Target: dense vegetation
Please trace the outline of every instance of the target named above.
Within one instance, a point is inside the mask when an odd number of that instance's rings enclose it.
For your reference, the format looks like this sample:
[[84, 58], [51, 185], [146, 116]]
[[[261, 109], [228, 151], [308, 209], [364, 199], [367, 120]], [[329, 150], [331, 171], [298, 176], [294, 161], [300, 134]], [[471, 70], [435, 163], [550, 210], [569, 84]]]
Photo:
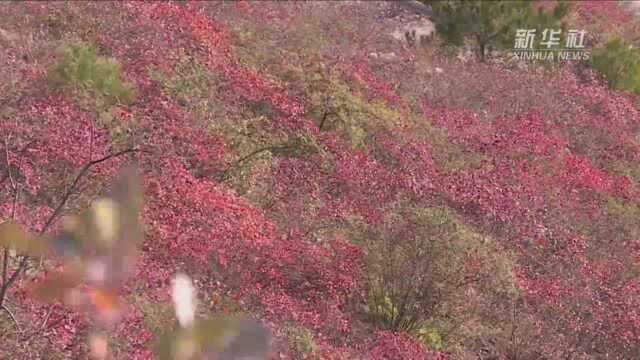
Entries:
[[[273, 359], [458, 359], [487, 358], [526, 359], [629, 359], [640, 353], [640, 113], [637, 100], [637, 51], [630, 47], [638, 30], [637, 18], [614, 2], [571, 2], [564, 21], [573, 28], [587, 28], [594, 49], [593, 62], [562, 62], [551, 66], [511, 61], [502, 56], [477, 59], [451, 56], [444, 33], [421, 45], [392, 40], [389, 28], [402, 25], [403, 4], [392, 2], [36, 2], [0, 3], [0, 165], [0, 235], [18, 236], [18, 226], [44, 236], [69, 232], [74, 214], [103, 214], [105, 194], [116, 183], [121, 169], [136, 164], [145, 201], [139, 205], [139, 255], [128, 277], [118, 272], [118, 286], [105, 293], [88, 290], [89, 306], [79, 306], [68, 293], [87, 284], [56, 282], [74, 268], [67, 261], [42, 255], [31, 234], [22, 243], [2, 242], [0, 292], [0, 358], [88, 358], [91, 329], [109, 322], [108, 347], [113, 358], [152, 359], [165, 330], [178, 329], [169, 295], [175, 273], [188, 273], [198, 296], [197, 316], [249, 314], [271, 331]], [[34, 289], [52, 281], [64, 292], [42, 303]], [[122, 311], [116, 322], [94, 315], [116, 303]], [[205, 320], [198, 325], [209, 335], [217, 325]], [[117, 221], [134, 226], [132, 210]], [[117, 242], [108, 253], [128, 253]], [[607, 61], [607, 50], [619, 52], [622, 57]], [[551, 10], [554, 2], [535, 2]], [[118, 206], [129, 203], [115, 195]]]

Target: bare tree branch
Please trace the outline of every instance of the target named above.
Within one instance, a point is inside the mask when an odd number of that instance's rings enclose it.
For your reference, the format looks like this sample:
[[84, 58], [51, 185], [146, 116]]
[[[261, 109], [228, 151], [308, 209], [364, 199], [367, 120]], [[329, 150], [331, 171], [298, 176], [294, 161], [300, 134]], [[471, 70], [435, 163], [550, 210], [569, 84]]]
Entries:
[[5, 137], [5, 153], [6, 159], [7, 173], [10, 180], [11, 185], [12, 189], [16, 190], [16, 185], [10, 170], [9, 150], [8, 143], [8, 139], [9, 135], [7, 134]]
[[[18, 151], [18, 153], [22, 162], [22, 156], [29, 148], [34, 142], [35, 141], [30, 141]], [[0, 180], [0, 185], [4, 183], [10, 176], [10, 168], [7, 160], [7, 168], [5, 173]], [[17, 167], [20, 168], [20, 167], [21, 166]]]
[[[82, 167], [60, 202], [51, 215], [47, 220], [39, 232], [39, 235], [43, 235], [54, 222], [56, 218], [61, 212], [68, 200], [75, 190], [83, 176], [95, 165], [129, 153], [139, 152], [143, 150], [135, 148], [130, 148], [106, 156], [102, 158], [88, 162]], [[5, 282], [4, 280], [2, 286], [0, 289], [0, 304], [2, 304], [8, 289], [17, 279], [21, 272], [26, 269], [28, 263], [29, 257], [24, 254], [17, 268]]]
[[[26, 342], [42, 331], [44, 330], [51, 315], [55, 306], [56, 305], [50, 305], [48, 310], [42, 323], [39, 327], [39, 328], [32, 332], [24, 336], [19, 340], [22, 342]], [[61, 321], [57, 321], [59, 322], [54, 323], [54, 326], [55, 325]]]
[[130, 153], [142, 151], [135, 148], [131, 148], [115, 153], [111, 154], [99, 159], [91, 161], [85, 164], [77, 175], [60, 202], [54, 211], [45, 223], [39, 233], [40, 235], [44, 234], [53, 223], [55, 219], [59, 214], [62, 210], [70, 196], [72, 195], [81, 179], [88, 171], [93, 166], [111, 159]]
[[5, 310], [10, 317], [16, 325], [17, 328], [19, 333], [22, 333], [22, 330], [19, 323], [12, 312], [9, 309], [6, 305], [2, 305], [1, 307], [0, 305], [0, 309]]

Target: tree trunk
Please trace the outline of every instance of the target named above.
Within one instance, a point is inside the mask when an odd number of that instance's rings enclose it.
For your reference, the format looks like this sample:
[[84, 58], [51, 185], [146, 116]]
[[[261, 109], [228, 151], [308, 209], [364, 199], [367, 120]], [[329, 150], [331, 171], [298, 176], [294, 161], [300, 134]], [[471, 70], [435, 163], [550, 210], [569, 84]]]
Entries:
[[486, 44], [483, 42], [479, 42], [479, 58], [480, 62], [485, 62], [485, 58]]

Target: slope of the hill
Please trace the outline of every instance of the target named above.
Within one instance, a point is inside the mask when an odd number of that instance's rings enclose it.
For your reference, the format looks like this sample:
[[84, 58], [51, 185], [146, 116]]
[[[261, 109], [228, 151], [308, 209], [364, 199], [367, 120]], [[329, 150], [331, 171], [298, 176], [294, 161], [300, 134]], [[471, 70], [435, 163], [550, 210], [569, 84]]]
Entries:
[[[629, 359], [640, 352], [640, 201], [640, 111], [633, 96], [609, 90], [583, 65], [565, 64], [551, 68], [498, 60], [483, 64], [438, 50], [437, 39], [425, 39], [419, 47], [400, 36], [409, 25], [428, 33], [424, 17], [399, 3], [368, 2], [155, 2], [0, 3], [0, 137], [0, 211], [3, 220], [12, 217], [37, 232], [76, 173], [86, 162], [131, 147], [145, 150], [95, 167], [64, 210], [69, 214], [83, 208], [103, 190], [121, 165], [135, 160], [143, 171], [146, 199], [144, 212], [145, 240], [138, 269], [122, 292], [131, 307], [110, 340], [115, 359], [151, 359], [156, 335], [174, 324], [168, 294], [170, 276], [181, 270], [197, 279], [201, 313], [246, 312], [262, 320], [274, 334], [273, 358], [398, 359], [464, 358], [557, 359]], [[39, 305], [23, 291], [31, 278], [43, 275], [32, 271], [8, 292], [7, 311], [0, 316], [0, 358], [85, 358], [87, 318], [61, 305]], [[99, 58], [118, 63], [123, 84], [88, 82], [57, 87], [51, 71], [66, 60], [61, 49], [95, 47]], [[637, 29], [636, 20], [616, 5], [582, 2], [571, 13], [573, 24], [589, 23], [594, 31], [607, 30], [606, 17], [615, 15], [621, 25], [613, 31], [625, 36]]]

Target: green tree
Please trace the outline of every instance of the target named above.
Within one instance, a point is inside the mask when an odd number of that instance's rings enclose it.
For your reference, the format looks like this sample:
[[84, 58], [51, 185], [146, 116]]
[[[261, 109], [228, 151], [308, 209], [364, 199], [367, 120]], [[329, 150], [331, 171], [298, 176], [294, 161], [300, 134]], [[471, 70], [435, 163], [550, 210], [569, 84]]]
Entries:
[[50, 69], [48, 74], [50, 83], [54, 88], [63, 88], [89, 91], [88, 97], [108, 107], [114, 104], [131, 102], [134, 95], [133, 86], [122, 80], [120, 65], [115, 59], [99, 56], [95, 46], [82, 42], [68, 42], [62, 49], [60, 61]]
[[480, 61], [484, 62], [487, 50], [492, 46], [505, 48], [513, 46], [517, 29], [536, 29], [538, 34], [545, 28], [556, 29], [563, 27], [561, 21], [567, 11], [567, 4], [561, 0], [552, 11], [545, 11], [541, 6], [536, 10], [532, 5], [532, 0], [513, 1], [446, 0], [444, 1], [420, 0], [426, 4], [431, 5], [433, 13], [432, 17], [438, 33], [447, 44], [458, 46], [463, 45], [466, 38], [470, 38], [475, 42], [477, 51]]
[[634, 47], [620, 38], [616, 38], [606, 43], [603, 47], [594, 50], [591, 63], [593, 67], [605, 77], [610, 87], [616, 89], [628, 90], [640, 95], [640, 49]]

